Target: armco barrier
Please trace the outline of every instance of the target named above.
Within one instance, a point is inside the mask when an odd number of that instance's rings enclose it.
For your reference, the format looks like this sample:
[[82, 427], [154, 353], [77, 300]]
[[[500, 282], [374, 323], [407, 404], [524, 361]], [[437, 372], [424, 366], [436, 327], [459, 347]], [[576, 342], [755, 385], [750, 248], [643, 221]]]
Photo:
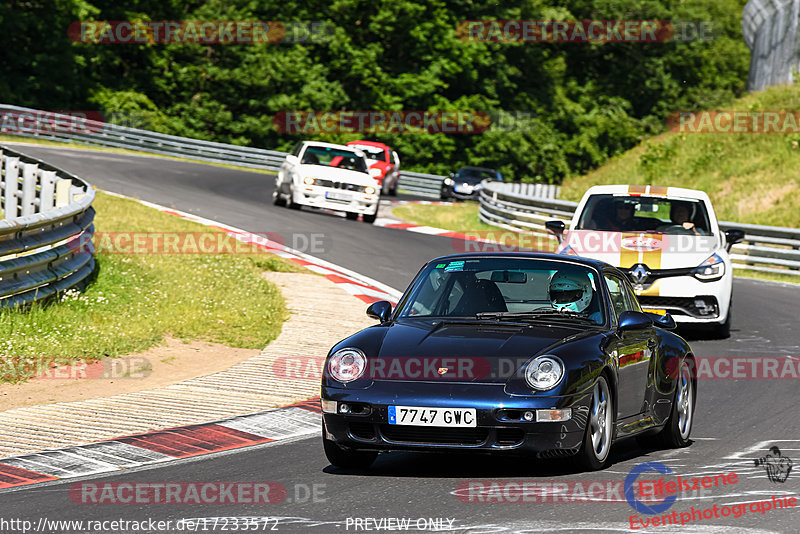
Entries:
[[[0, 105], [0, 133], [64, 142], [111, 148], [118, 148], [218, 163], [222, 163], [277, 172], [287, 153], [278, 151], [268, 150], [200, 140], [164, 134], [97, 121], [79, 117], [8, 105]], [[401, 171], [398, 188], [402, 192], [432, 198], [439, 198], [444, 176], [406, 171]]]
[[[92, 204], [95, 197], [95, 191], [89, 184], [77, 177], [16, 151], [0, 145], [0, 205], [4, 217], [0, 222], [0, 308], [40, 300], [83, 283], [92, 273], [95, 266], [92, 244], [94, 211]], [[84, 244], [78, 250], [69, 242], [78, 239]]]
[[[533, 197], [513, 192], [510, 184], [494, 182], [485, 182], [479, 200], [479, 218], [486, 223], [515, 231], [526, 231], [546, 235], [555, 242], [555, 237], [545, 231], [545, 222], [554, 219], [561, 219], [568, 225], [578, 204], [574, 202]], [[791, 275], [800, 275], [800, 229], [766, 226], [719, 221], [723, 230], [738, 229], [746, 232], [744, 241], [732, 247], [731, 258], [736, 268]]]

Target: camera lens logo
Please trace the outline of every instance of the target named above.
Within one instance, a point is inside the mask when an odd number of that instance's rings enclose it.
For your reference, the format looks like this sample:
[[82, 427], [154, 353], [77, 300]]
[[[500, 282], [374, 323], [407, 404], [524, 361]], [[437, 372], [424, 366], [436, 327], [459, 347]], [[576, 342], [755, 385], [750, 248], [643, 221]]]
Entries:
[[637, 499], [635, 493], [636, 482], [640, 474], [652, 471], [665, 475], [674, 473], [671, 469], [665, 465], [659, 462], [648, 462], [634, 466], [626, 477], [624, 483], [624, 492], [626, 500], [637, 512], [650, 515], [655, 515], [663, 513], [671, 507], [677, 499], [677, 495], [671, 495], [667, 497], [662, 501], [658, 503], [646, 503]]
[[791, 471], [793, 463], [791, 458], [783, 456], [777, 446], [772, 446], [764, 457], [754, 460], [755, 467], [763, 466], [770, 481], [782, 483], [786, 481]]

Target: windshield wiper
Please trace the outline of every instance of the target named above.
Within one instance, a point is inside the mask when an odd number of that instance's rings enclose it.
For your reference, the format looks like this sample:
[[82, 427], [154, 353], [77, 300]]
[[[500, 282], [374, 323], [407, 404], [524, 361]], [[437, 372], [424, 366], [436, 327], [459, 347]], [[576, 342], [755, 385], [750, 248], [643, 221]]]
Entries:
[[562, 309], [543, 309], [520, 312], [482, 312], [475, 315], [479, 319], [494, 319], [498, 320], [507, 319], [517, 320], [534, 319], [562, 319], [575, 320], [597, 324], [594, 320], [591, 319], [589, 314]]

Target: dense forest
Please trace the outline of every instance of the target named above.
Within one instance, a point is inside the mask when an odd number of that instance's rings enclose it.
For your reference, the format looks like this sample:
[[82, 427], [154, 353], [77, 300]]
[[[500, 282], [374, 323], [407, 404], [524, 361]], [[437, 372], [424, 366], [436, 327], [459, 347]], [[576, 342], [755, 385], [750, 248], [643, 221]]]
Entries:
[[[478, 0], [285, 0], [279, 1], [233, 0], [0, 0], [0, 102], [48, 110], [97, 110], [122, 121], [166, 133], [287, 151], [302, 136], [337, 142], [366, 137], [388, 143], [399, 151], [405, 169], [443, 173], [465, 164], [495, 167], [510, 179], [560, 182], [565, 176], [584, 173], [663, 129], [669, 112], [721, 106], [744, 92], [750, 55], [741, 35], [742, 0], [527, 0], [516, 4]], [[275, 116], [290, 110], [387, 110], [442, 111], [465, 110], [516, 119], [511, 128], [492, 127], [473, 134], [418, 133], [384, 134], [333, 133], [288, 135], [277, 130]], [[712, 30], [695, 39], [670, 38], [657, 42], [492, 42], [464, 38], [464, 20], [650, 20], [701, 23]], [[79, 21], [283, 21], [287, 37], [251, 43], [186, 42], [123, 44], [79, 41], [74, 30]], [[308, 38], [295, 30], [314, 22], [325, 31], [318, 38]]]

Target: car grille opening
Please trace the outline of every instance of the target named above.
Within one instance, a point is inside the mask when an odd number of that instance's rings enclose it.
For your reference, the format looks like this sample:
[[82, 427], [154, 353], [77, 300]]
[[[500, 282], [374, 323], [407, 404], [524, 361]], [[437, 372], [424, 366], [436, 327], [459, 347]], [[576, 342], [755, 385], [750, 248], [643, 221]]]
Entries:
[[489, 433], [488, 429], [482, 428], [434, 428], [393, 425], [380, 425], [380, 432], [386, 441], [407, 443], [426, 444], [464, 445], [466, 446], [483, 444], [488, 439]]
[[364, 440], [375, 440], [376, 435], [373, 423], [361, 422], [351, 422], [349, 425], [349, 432], [354, 438]]
[[349, 191], [363, 192], [365, 186], [362, 186], [345, 182], [341, 182], [324, 179], [315, 179], [314, 185]]
[[638, 300], [642, 307], [647, 308], [666, 309], [670, 314], [677, 315], [686, 315], [698, 318], [713, 318], [719, 316], [719, 308], [717, 300], [714, 296], [680, 297], [648, 296], [639, 296]]
[[519, 428], [501, 428], [496, 430], [496, 444], [502, 446], [511, 446], [520, 444], [524, 438], [524, 431]]

